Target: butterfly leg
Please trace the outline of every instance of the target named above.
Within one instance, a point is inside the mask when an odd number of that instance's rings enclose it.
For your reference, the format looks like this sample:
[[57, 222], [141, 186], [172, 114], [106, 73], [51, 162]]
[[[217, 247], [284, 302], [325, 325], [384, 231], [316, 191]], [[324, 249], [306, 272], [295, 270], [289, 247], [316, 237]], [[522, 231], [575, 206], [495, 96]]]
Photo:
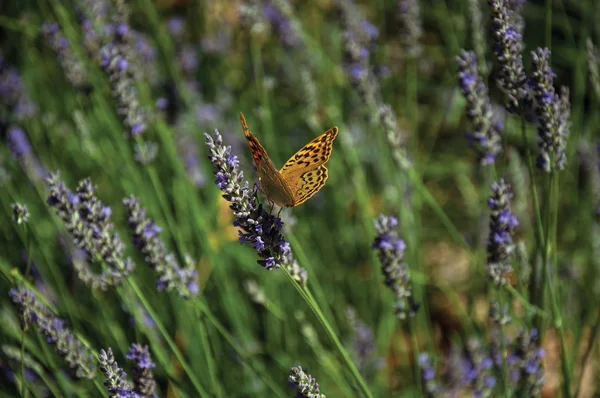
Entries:
[[277, 217], [280, 218], [280, 213], [282, 212], [283, 208], [284, 207], [280, 207], [279, 211], [278, 212]]
[[271, 202], [271, 207], [269, 213], [270, 214], [271, 214], [274, 208], [274, 204], [275, 204], [274, 202], [269, 200], [270, 204]]

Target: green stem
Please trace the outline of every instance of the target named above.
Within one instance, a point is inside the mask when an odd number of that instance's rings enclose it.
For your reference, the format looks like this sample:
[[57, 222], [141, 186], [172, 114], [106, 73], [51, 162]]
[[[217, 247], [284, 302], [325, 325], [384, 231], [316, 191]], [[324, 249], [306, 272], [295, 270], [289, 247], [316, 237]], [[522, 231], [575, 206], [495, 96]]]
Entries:
[[372, 398], [372, 395], [368, 388], [366, 383], [360, 374], [354, 363], [329, 324], [318, 305], [312, 296], [308, 288], [300, 286], [285, 267], [281, 268], [290, 281], [303, 298], [309, 307], [313, 312], [319, 321], [334, 344], [343, 360], [357, 383], [359, 388], [365, 397]]
[[208, 397], [209, 395], [204, 389], [196, 377], [194, 373], [173, 340], [169, 335], [166, 329], [158, 316], [151, 307], [136, 282], [131, 278], [127, 278], [128, 282], [143, 305], [154, 321], [161, 334], [180, 363], [197, 392], [202, 397]]

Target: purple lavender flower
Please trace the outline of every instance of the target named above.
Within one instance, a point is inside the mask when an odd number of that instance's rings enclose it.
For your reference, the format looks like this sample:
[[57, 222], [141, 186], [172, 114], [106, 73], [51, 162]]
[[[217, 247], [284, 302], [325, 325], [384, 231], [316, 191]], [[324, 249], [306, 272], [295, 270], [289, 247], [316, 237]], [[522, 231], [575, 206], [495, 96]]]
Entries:
[[496, 81], [500, 89], [504, 91], [508, 98], [506, 106], [508, 111], [516, 114], [527, 101], [528, 94], [526, 85], [527, 79], [523, 65], [521, 50], [522, 43], [520, 34], [512, 23], [512, 17], [513, 13], [510, 0], [488, 0], [490, 6], [492, 11], [492, 30], [495, 44], [493, 48], [496, 59], [500, 69]]
[[494, 164], [496, 158], [502, 149], [501, 140], [502, 125], [493, 121], [493, 114], [487, 89], [478, 71], [477, 62], [475, 53], [462, 50], [457, 59], [459, 74], [459, 85], [467, 103], [467, 114], [473, 126], [473, 131], [467, 134], [467, 139], [478, 155], [479, 164], [486, 165]]
[[17, 160], [22, 168], [32, 180], [42, 179], [46, 177], [47, 173], [33, 152], [30, 142], [24, 130], [19, 127], [10, 125], [8, 129], [7, 136], [7, 145], [12, 154]]
[[442, 393], [442, 386], [438, 383], [435, 370], [427, 353], [420, 353], [418, 359], [418, 364], [421, 370], [421, 377], [424, 388], [424, 392], [427, 397], [435, 397]]
[[301, 43], [298, 33], [290, 18], [291, 10], [285, 7], [287, 2], [268, 0], [265, 3], [263, 11], [265, 19], [269, 22], [283, 44], [288, 47], [295, 47]]
[[8, 140], [8, 146], [14, 156], [19, 159], [26, 157], [31, 154], [32, 150], [30, 143], [24, 131], [20, 128], [16, 126], [10, 126], [7, 134]]
[[291, 368], [289, 377], [289, 381], [295, 388], [297, 392], [297, 397], [302, 398], [325, 398], [325, 394], [320, 393], [320, 388], [315, 378], [310, 375], [303, 370], [301, 366]]
[[[85, 256], [73, 260], [79, 277], [87, 286], [104, 290], [111, 286], [116, 286], [122, 283], [123, 279], [133, 271], [135, 265], [131, 259], [123, 257], [125, 246], [114, 229], [113, 224], [109, 222], [110, 208], [104, 205], [95, 195], [96, 188], [89, 178], [80, 181], [76, 194], [69, 190], [57, 172], [51, 174], [47, 180], [49, 187], [49, 195], [47, 201], [49, 205], [56, 208], [57, 214], [63, 221], [76, 246], [84, 251]], [[100, 275], [95, 275], [87, 265], [87, 261], [100, 262], [106, 265]]]
[[517, 338], [509, 348], [509, 355], [512, 359], [508, 364], [512, 379], [513, 388], [519, 388], [524, 396], [537, 396], [544, 381], [544, 372], [541, 361], [544, 356], [544, 351], [539, 344], [539, 335], [536, 329], [532, 329], [531, 331], [521, 330]]
[[138, 394], [140, 398], [151, 398], [158, 397], [156, 392], [157, 386], [151, 369], [156, 366], [151, 360], [148, 346], [142, 346], [138, 344], [132, 344], [129, 351], [126, 356], [127, 359], [135, 361], [135, 365], [133, 371], [134, 391]]
[[199, 287], [196, 281], [197, 276], [194, 262], [186, 257], [186, 267], [181, 267], [178, 262], [174, 254], [167, 251], [164, 243], [159, 236], [161, 229], [151, 220], [146, 215], [146, 210], [139, 205], [139, 198], [132, 196], [122, 201], [127, 210], [129, 226], [133, 231], [133, 240], [134, 244], [145, 256], [145, 260], [158, 275], [157, 286], [159, 290], [176, 290], [181, 297], [188, 298], [196, 296], [199, 291]]
[[170, 33], [177, 39], [181, 39], [185, 29], [185, 22], [183, 18], [179, 16], [174, 16], [169, 19], [167, 23], [167, 28], [169, 32]]
[[84, 378], [93, 379], [95, 376], [94, 356], [82, 342], [76, 337], [71, 332], [65, 325], [63, 320], [54, 316], [52, 312], [38, 300], [32, 292], [26, 288], [10, 289], [9, 294], [18, 311], [20, 317], [23, 330], [27, 331], [31, 325], [35, 326], [46, 338], [47, 343], [54, 346], [59, 355], [64, 358], [69, 366], [74, 371], [76, 378]]
[[490, 230], [487, 247], [488, 255], [486, 270], [490, 279], [497, 285], [499, 285], [507, 283], [507, 275], [512, 269], [510, 262], [510, 255], [514, 249], [513, 236], [515, 227], [518, 226], [518, 221], [515, 216], [511, 213], [510, 204], [513, 194], [510, 189], [510, 185], [506, 184], [502, 178], [501, 180], [492, 184], [492, 194], [488, 201], [488, 205], [491, 211], [490, 220]]
[[570, 103], [568, 90], [564, 86], [560, 96], [556, 94], [553, 84], [554, 74], [549, 66], [550, 50], [539, 48], [532, 53], [532, 74], [531, 83], [536, 103], [535, 110], [538, 126], [538, 136], [540, 152], [537, 161], [538, 167], [547, 172], [564, 169], [566, 165], [566, 142], [569, 132]]
[[108, 348], [108, 352], [102, 349], [99, 354], [100, 368], [106, 379], [104, 383], [105, 386], [112, 397], [127, 398], [137, 398], [138, 394], [132, 389], [127, 380], [127, 376], [124, 370], [120, 368], [115, 359], [111, 348]]
[[30, 99], [25, 86], [17, 70], [5, 63], [4, 59], [0, 56], [0, 104], [7, 108], [6, 109], [12, 113], [16, 120], [21, 121], [33, 117], [37, 112], [37, 107]]
[[411, 58], [415, 58], [419, 56], [422, 51], [420, 41], [422, 34], [422, 24], [419, 3], [417, 0], [398, 0], [398, 12], [401, 24], [403, 36], [403, 42], [406, 53]]
[[209, 160], [213, 163], [217, 187], [224, 193], [223, 197], [229, 202], [235, 218], [234, 225], [239, 228], [239, 238], [241, 243], [247, 243], [253, 246], [260, 256], [258, 263], [269, 270], [284, 265], [298, 283], [305, 285], [307, 281], [307, 273], [295, 261], [289, 244], [280, 233], [283, 225], [280, 218], [271, 215], [264, 210], [262, 204], [258, 203], [256, 191], [250, 191], [248, 182], [244, 180], [243, 172], [239, 169], [239, 159], [231, 153], [231, 147], [224, 145], [220, 134], [215, 130], [214, 138], [205, 133], [206, 144], [210, 152]]
[[373, 243], [373, 248], [377, 250], [379, 259], [382, 266], [382, 271], [385, 277], [385, 283], [393, 292], [396, 298], [394, 306], [397, 317], [403, 320], [410, 316], [414, 316], [419, 306], [414, 300], [412, 296], [412, 288], [410, 284], [410, 277], [407, 265], [403, 263], [404, 257], [404, 251], [406, 246], [403, 240], [399, 238], [397, 231], [395, 229], [398, 225], [398, 220], [393, 217], [387, 217], [382, 214], [374, 222], [375, 228], [378, 234]]

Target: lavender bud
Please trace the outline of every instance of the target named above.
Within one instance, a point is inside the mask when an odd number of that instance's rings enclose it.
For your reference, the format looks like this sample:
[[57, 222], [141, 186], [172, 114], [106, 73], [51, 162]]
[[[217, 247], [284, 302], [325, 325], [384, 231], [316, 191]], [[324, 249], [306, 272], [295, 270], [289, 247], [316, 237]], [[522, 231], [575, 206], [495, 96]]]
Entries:
[[412, 289], [408, 267], [403, 261], [406, 246], [403, 240], [399, 238], [396, 228], [398, 224], [398, 220], [393, 217], [387, 217], [382, 214], [374, 222], [375, 228], [378, 234], [374, 241], [372, 247], [377, 250], [383, 273], [385, 277], [385, 283], [393, 292], [396, 297], [396, 301], [394, 305], [395, 311], [398, 318], [403, 320], [410, 316], [414, 316], [419, 307], [412, 296]]
[[102, 349], [99, 354], [100, 368], [106, 379], [104, 385], [113, 398], [135, 398], [138, 396], [131, 387], [127, 381], [126, 373], [118, 365], [115, 359], [111, 348], [108, 348], [108, 352]]
[[508, 97], [507, 110], [512, 113], [517, 113], [527, 100], [528, 95], [526, 86], [527, 78], [524, 70], [521, 51], [522, 42], [521, 40], [522, 36], [511, 22], [513, 13], [510, 0], [487, 0], [492, 10], [492, 31], [494, 39], [494, 46], [493, 48], [497, 63], [499, 64], [499, 72], [496, 81], [501, 90], [503, 90]]
[[316, 379], [302, 369], [300, 365], [296, 367], [292, 367], [290, 372], [289, 379], [290, 384], [294, 385], [299, 397], [310, 398], [326, 398], [325, 394], [320, 393], [320, 389]]
[[536, 103], [535, 110], [538, 126], [538, 134], [540, 153], [537, 160], [538, 167], [547, 172], [564, 169], [566, 165], [566, 142], [569, 132], [570, 103], [568, 90], [564, 86], [560, 96], [556, 94], [553, 84], [554, 74], [549, 66], [550, 50], [539, 48], [532, 53], [532, 76], [531, 80]]
[[126, 356], [127, 359], [136, 361], [133, 371], [134, 391], [138, 394], [140, 398], [153, 398], [157, 396], [156, 394], [157, 386], [151, 369], [157, 366], [151, 361], [148, 346], [142, 346], [138, 344], [133, 344]]
[[467, 114], [473, 126], [473, 131], [466, 135], [470, 144], [477, 153], [480, 165], [490, 165], [494, 164], [496, 158], [502, 149], [501, 140], [502, 124], [493, 122], [493, 115], [490, 101], [487, 89], [477, 69], [477, 62], [475, 53], [462, 50], [457, 59], [459, 74], [459, 85], [467, 103]]
[[58, 354], [63, 357], [69, 366], [74, 372], [76, 377], [92, 379], [95, 377], [95, 373], [94, 356], [84, 344], [65, 326], [65, 322], [61, 319], [54, 316], [52, 312], [44, 305], [38, 301], [34, 294], [26, 288], [10, 289], [9, 294], [18, 311], [20, 317], [23, 330], [27, 331], [32, 324], [46, 337], [46, 341], [55, 348]]
[[173, 253], [168, 252], [164, 243], [159, 235], [161, 230], [154, 222], [147, 217], [146, 210], [140, 206], [139, 199], [133, 196], [123, 200], [128, 213], [128, 222], [130, 227], [133, 231], [133, 239], [134, 245], [145, 255], [145, 260], [158, 275], [157, 286], [159, 290], [176, 290], [181, 297], [186, 298], [194, 297], [198, 294], [199, 290], [196, 280], [196, 274], [193, 261], [188, 261], [185, 267], [181, 267]]
[[514, 229], [518, 224], [517, 218], [511, 213], [510, 204], [513, 195], [508, 184], [507, 185], [502, 178], [499, 182], [492, 184], [492, 194], [488, 201], [488, 205], [491, 211], [490, 220], [490, 231], [487, 248], [488, 256], [486, 269], [489, 277], [497, 286], [508, 282], [507, 275], [512, 269], [510, 262], [510, 256], [514, 249], [513, 241]]
[[87, 286], [104, 290], [111, 286], [120, 285], [125, 277], [133, 271], [135, 265], [131, 259], [124, 257], [125, 246], [118, 234], [114, 231], [114, 225], [109, 222], [110, 208], [104, 205], [95, 195], [96, 188], [89, 178], [80, 181], [76, 194], [69, 190], [57, 172], [51, 174], [47, 180], [49, 187], [49, 195], [47, 201], [49, 205], [56, 208], [57, 215], [62, 219], [76, 246], [84, 251], [88, 261], [107, 264], [100, 275], [95, 275], [83, 260], [77, 262], [78, 275]]

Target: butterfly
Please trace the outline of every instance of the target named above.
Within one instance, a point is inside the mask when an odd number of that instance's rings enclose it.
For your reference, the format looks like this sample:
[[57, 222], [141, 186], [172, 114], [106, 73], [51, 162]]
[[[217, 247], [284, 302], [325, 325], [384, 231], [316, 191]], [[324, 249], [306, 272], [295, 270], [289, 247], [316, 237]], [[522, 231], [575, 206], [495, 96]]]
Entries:
[[324, 185], [328, 177], [328, 170], [325, 166], [331, 155], [333, 142], [338, 133], [338, 126], [333, 127], [311, 141], [289, 159], [279, 171], [277, 169], [258, 140], [250, 133], [244, 115], [240, 111], [240, 119], [243, 131], [249, 145], [257, 170], [261, 189], [271, 203], [275, 203], [282, 208], [287, 207], [295, 207], [305, 202], [320, 190]]

